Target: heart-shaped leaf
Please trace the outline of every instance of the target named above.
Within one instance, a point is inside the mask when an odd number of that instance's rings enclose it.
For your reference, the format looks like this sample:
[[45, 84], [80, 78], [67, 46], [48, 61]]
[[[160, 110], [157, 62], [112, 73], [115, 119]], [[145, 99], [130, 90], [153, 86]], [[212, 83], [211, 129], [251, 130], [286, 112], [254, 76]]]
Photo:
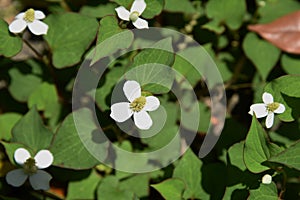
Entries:
[[90, 45], [95, 38], [97, 33], [98, 27], [98, 23], [95, 19], [78, 14], [72, 13], [65, 13], [67, 14], [55, 15], [53, 14], [49, 15], [45, 21], [50, 27], [49, 32], [44, 37], [50, 47], [53, 54], [52, 60], [53, 64], [56, 68], [62, 68], [72, 66], [79, 62], [83, 54]]
[[252, 25], [248, 26], [248, 29], [252, 31], [256, 32], [262, 37], [271, 43], [284, 51], [291, 53], [300, 54], [300, 29], [299, 25], [300, 21], [300, 11], [297, 11], [290, 14], [284, 16], [270, 23], [264, 24], [260, 24]]

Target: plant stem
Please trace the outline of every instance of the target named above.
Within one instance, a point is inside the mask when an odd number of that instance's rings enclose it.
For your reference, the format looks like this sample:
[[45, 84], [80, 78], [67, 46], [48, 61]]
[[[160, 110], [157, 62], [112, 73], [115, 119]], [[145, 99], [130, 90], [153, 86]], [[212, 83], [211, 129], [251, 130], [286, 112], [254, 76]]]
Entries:
[[42, 60], [43, 58], [43, 57], [30, 43], [26, 40], [22, 38], [23, 42], [35, 53], [38, 58]]

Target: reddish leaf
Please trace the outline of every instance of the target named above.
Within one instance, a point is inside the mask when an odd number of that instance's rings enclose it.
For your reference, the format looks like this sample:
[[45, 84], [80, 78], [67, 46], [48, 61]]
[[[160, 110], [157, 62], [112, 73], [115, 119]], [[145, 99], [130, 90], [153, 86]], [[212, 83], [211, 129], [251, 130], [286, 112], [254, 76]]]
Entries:
[[264, 24], [250, 25], [249, 24], [248, 29], [257, 33], [262, 37], [268, 41], [282, 50], [287, 52], [296, 54], [300, 54], [300, 11], [296, 11], [296, 12], [286, 15], [270, 23]]

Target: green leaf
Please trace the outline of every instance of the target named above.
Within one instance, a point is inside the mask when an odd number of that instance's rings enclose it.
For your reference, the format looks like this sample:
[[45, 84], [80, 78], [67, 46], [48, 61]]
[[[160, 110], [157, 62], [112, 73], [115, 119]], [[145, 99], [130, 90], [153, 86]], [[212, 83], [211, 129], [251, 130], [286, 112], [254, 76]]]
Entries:
[[174, 69], [178, 71], [181, 76], [178, 76], [178, 74], [176, 74], [176, 78], [177, 82], [181, 83], [183, 78], [187, 79], [192, 86], [195, 86], [197, 83], [201, 78], [201, 74], [196, 70], [194, 66], [182, 57], [177, 54], [175, 56], [175, 60], [173, 66]]
[[135, 199], [135, 196], [133, 192], [127, 190], [123, 190], [120, 188], [120, 184], [118, 179], [116, 177], [112, 176], [108, 176], [104, 178], [103, 178], [97, 190], [97, 195], [98, 199], [105, 200], [110, 200], [114, 199], [123, 200]]
[[132, 176], [120, 182], [119, 186], [121, 190], [133, 192], [136, 196], [140, 198], [145, 197], [149, 195], [149, 184], [150, 174], [139, 174]]
[[[148, 145], [150, 149], [154, 151], [164, 147], [166, 145], [173, 139], [175, 139], [175, 138], [178, 134], [177, 135], [178, 128], [176, 124], [177, 117], [179, 110], [179, 106], [173, 103], [160, 100], [161, 105], [158, 109], [154, 111], [149, 113], [153, 122], [153, 126], [148, 130], [139, 130], [140, 134], [144, 136], [142, 139], [143, 143], [147, 144]], [[160, 130], [159, 133], [161, 134], [154, 134], [158, 131], [156, 130]]]
[[300, 56], [287, 54], [283, 54], [281, 58], [281, 64], [283, 68], [288, 74], [292, 74], [296, 75], [297, 73], [299, 76], [300, 72]]
[[237, 167], [241, 170], [243, 171], [247, 169], [243, 159], [243, 154], [244, 142], [240, 142], [233, 145], [228, 149], [228, 158], [230, 162], [230, 164]]
[[63, 14], [57, 15], [52, 14], [47, 17], [44, 21], [50, 26], [48, 33], [44, 37], [48, 43], [52, 51], [53, 55], [52, 59], [53, 65], [57, 68], [62, 68], [72, 66], [76, 64], [80, 61], [83, 54], [87, 49], [95, 38], [97, 33], [98, 27], [98, 23], [94, 18], [90, 18], [79, 14], [73, 13], [67, 13]]
[[67, 196], [66, 200], [79, 199], [94, 199], [95, 193], [95, 191], [99, 182], [101, 178], [95, 171], [92, 171], [90, 175], [86, 178], [78, 181], [70, 182], [69, 181], [68, 187]]
[[145, 0], [146, 4], [146, 8], [144, 12], [142, 13], [142, 17], [150, 19], [150, 18], [154, 18], [155, 16], [160, 14], [161, 13], [164, 6], [164, 0]]
[[12, 131], [12, 142], [20, 143], [25, 145], [33, 150], [35, 153], [40, 150], [49, 148], [51, 142], [53, 137], [53, 133], [48, 129], [44, 126], [43, 122], [35, 106], [31, 108], [31, 109], [27, 114], [22, 117], [20, 121], [15, 125]]
[[[300, 9], [300, 5], [299, 2], [292, 0], [287, 0], [283, 1], [279, 0], [273, 0], [269, 1], [263, 1], [265, 5], [260, 7], [259, 6], [258, 12], [260, 16], [259, 21], [259, 23], [268, 23], [273, 21], [285, 15], [299, 10]], [[277, 10], [276, 11], [276, 12], [273, 11]]]
[[262, 176], [258, 174], [257, 175], [252, 173], [248, 171], [244, 163], [243, 156], [244, 141], [235, 144], [230, 147], [227, 153], [227, 185], [225, 193], [223, 197], [224, 200], [239, 199], [247, 199], [248, 195], [248, 191], [250, 187], [251, 188], [255, 187], [259, 184], [257, 180]]
[[93, 51], [91, 51], [87, 57], [91, 59], [92, 59], [91, 65], [92, 65], [98, 61], [103, 58], [111, 55], [121, 49], [126, 49], [130, 47], [133, 41], [134, 37], [134, 36], [132, 32], [128, 30], [124, 30], [119, 27], [118, 20], [113, 16], [105, 16], [107, 17], [102, 18], [100, 22], [99, 33], [98, 31], [97, 41], [97, 45]]
[[0, 19], [0, 55], [2, 55], [6, 57], [11, 57], [15, 55], [22, 50], [22, 42], [21, 38], [13, 35], [9, 32], [8, 28], [8, 24], [2, 19]]
[[185, 183], [186, 187], [183, 196], [186, 199], [190, 198], [195, 199], [207, 199], [209, 195], [205, 192], [201, 186], [201, 181], [202, 177], [201, 172], [202, 163], [200, 159], [189, 149], [188, 149], [175, 168], [173, 174], [173, 178], [177, 178], [182, 180]]
[[273, 162], [279, 163], [285, 165], [289, 167], [296, 168], [294, 169], [300, 170], [300, 141], [297, 141], [296, 143], [292, 145], [288, 148], [276, 155], [268, 159], [268, 161]]
[[107, 98], [108, 96], [111, 92], [114, 86], [123, 75], [124, 73], [124, 69], [120, 67], [116, 68], [112, 68], [105, 76], [105, 81], [102, 86], [96, 89], [95, 97], [97, 105], [104, 111], [109, 109], [111, 105], [111, 101], [107, 102]]
[[[93, 121], [90, 121], [91, 117], [91, 112], [86, 109], [80, 109], [67, 116], [60, 127], [55, 135], [54, 140], [50, 148], [55, 157], [53, 165], [54, 165], [66, 168], [79, 169], [86, 169], [91, 168], [98, 164], [99, 162], [86, 148], [82, 142], [83, 141], [93, 141], [93, 131], [97, 130], [98, 128]], [[80, 138], [77, 127], [83, 128], [85, 129], [85, 138]], [[75, 124], [73, 115], [75, 114], [82, 116], [82, 120]], [[106, 154], [107, 150], [102, 148], [98, 148], [98, 151], [94, 150], [97, 152]], [[94, 147], [97, 148], [96, 142]]]
[[133, 2], [133, 0], [111, 0], [111, 1], [116, 3], [120, 5], [121, 6], [123, 6], [129, 10], [131, 5]]
[[190, 1], [186, 0], [179, 0], [181, 1], [175, 0], [165, 0], [165, 4], [164, 9], [165, 10], [169, 12], [173, 12], [190, 13], [195, 13], [196, 11], [196, 10]]
[[225, 22], [227, 26], [231, 29], [235, 30], [239, 28], [243, 22], [244, 16], [246, 13], [246, 5], [245, 1], [235, 0], [209, 0], [206, 6], [206, 9], [207, 17], [211, 19], [217, 23], [220, 24], [224, 22]]
[[220, 26], [220, 23], [218, 21], [214, 20], [213, 20], [209, 22], [208, 22], [201, 27], [210, 31], [212, 31], [218, 34], [222, 34], [225, 30], [225, 27], [224, 26]]
[[38, 77], [32, 74], [25, 74], [21, 73], [19, 69], [13, 68], [9, 70], [9, 74], [11, 78], [11, 82], [8, 88], [12, 96], [17, 100], [23, 102], [27, 101], [31, 93], [39, 86], [42, 81], [41, 78]]
[[148, 85], [143, 86], [143, 90], [153, 93], [165, 93], [169, 92], [173, 84], [175, 77], [174, 73], [170, 67], [174, 62], [175, 57], [173, 53], [172, 42], [172, 38], [169, 37], [159, 41], [152, 46], [148, 49], [143, 50], [134, 57], [133, 63], [131, 67], [132, 69], [126, 74], [126, 78], [130, 80], [135, 80], [142, 85], [146, 84]]
[[256, 34], [252, 33], [248, 33], [245, 38], [243, 42], [243, 48], [247, 56], [253, 63], [257, 69], [263, 80], [266, 80], [267, 77], [270, 72], [275, 65], [278, 59], [280, 54], [280, 50], [271, 44], [259, 38]]
[[300, 111], [298, 110], [299, 106], [300, 91], [299, 90], [300, 80], [300, 76], [298, 75], [286, 75], [288, 76], [283, 76], [273, 80], [273, 81], [267, 84], [264, 89], [267, 93], [268, 92], [273, 95], [274, 101], [277, 102], [284, 104], [286, 109], [285, 112], [277, 116], [282, 120], [285, 121], [293, 121], [293, 120], [298, 118], [299, 114]]
[[51, 118], [54, 124], [56, 123], [60, 115], [59, 109], [60, 111], [61, 107], [55, 86], [46, 82], [44, 82], [37, 88], [33, 91], [29, 97], [28, 102], [28, 107], [31, 108], [35, 105], [36, 105], [38, 110], [40, 111], [44, 111], [44, 116], [47, 118]]
[[185, 186], [185, 185], [183, 181], [179, 179], [173, 178], [172, 179], [168, 179], [160, 183], [156, 184], [152, 184], [151, 187], [155, 188], [166, 200], [182, 200], [183, 190], [184, 192]]
[[[119, 26], [117, 18], [113, 16], [106, 16], [100, 20], [100, 25], [98, 34], [97, 39], [97, 44], [99, 44], [104, 41], [104, 40], [109, 38], [116, 34], [117, 34], [123, 31]], [[125, 47], [127, 46], [129, 45], [125, 45]], [[126, 42], [128, 41], [123, 41]], [[124, 45], [120, 45], [122, 46]], [[121, 48], [123, 47], [119, 47]]]
[[16, 123], [21, 117], [23, 116], [17, 113], [6, 113], [1, 115], [0, 116], [0, 136], [1, 140], [4, 140], [9, 141], [11, 139], [12, 135], [11, 136], [11, 131], [13, 127]]
[[253, 116], [251, 126], [248, 133], [245, 143], [244, 148], [244, 161], [246, 166], [248, 170], [254, 173], [259, 173], [265, 171], [269, 169], [270, 168], [261, 164], [266, 161], [272, 156], [271, 153], [280, 152], [280, 148], [274, 144], [270, 144], [267, 140], [266, 138], [266, 134], [263, 128], [259, 122], [257, 120], [255, 116]]
[[277, 189], [275, 183], [272, 182], [271, 184], [263, 184], [261, 183], [259, 188], [254, 190], [250, 190], [250, 195], [248, 199], [251, 200], [278, 200], [277, 191]]
[[115, 4], [109, 3], [104, 5], [102, 4], [101, 4], [97, 6], [84, 6], [80, 9], [80, 13], [83, 15], [85, 15], [91, 17], [101, 18], [108, 15], [112, 15], [115, 14], [115, 8], [116, 8]]

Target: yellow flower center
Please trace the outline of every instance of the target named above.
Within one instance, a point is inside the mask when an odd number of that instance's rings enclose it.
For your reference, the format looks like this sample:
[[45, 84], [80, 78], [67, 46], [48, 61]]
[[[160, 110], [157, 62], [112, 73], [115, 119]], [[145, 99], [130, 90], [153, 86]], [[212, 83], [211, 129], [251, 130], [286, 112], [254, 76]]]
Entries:
[[134, 22], [138, 19], [140, 15], [139, 12], [135, 11], [131, 13], [129, 17], [129, 19], [133, 22]]
[[277, 109], [279, 109], [277, 108], [281, 105], [280, 104], [276, 102], [272, 102], [274, 103], [271, 103], [267, 105], [267, 109], [269, 112], [273, 112]]
[[36, 165], [36, 163], [34, 159], [35, 158], [28, 158], [24, 164], [23, 169], [24, 167], [24, 172], [29, 175], [35, 174], [36, 173], [38, 169]]
[[34, 9], [31, 8], [27, 10], [24, 15], [23, 19], [27, 22], [33, 22], [35, 19], [35, 13]]
[[146, 104], [146, 97], [142, 96], [137, 98], [131, 103], [130, 104], [130, 109], [135, 112], [138, 112], [142, 110]]

